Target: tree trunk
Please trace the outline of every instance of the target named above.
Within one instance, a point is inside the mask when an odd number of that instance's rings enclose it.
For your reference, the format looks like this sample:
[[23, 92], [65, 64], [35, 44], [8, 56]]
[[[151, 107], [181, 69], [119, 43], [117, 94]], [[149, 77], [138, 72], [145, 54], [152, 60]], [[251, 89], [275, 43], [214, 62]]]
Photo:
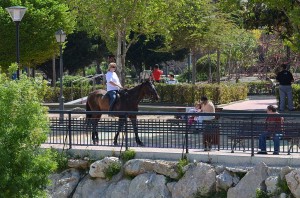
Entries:
[[122, 37], [122, 49], [121, 54], [122, 52], [121, 61], [122, 66], [121, 75], [121, 79], [122, 79], [121, 81], [122, 85], [125, 85], [126, 73], [125, 67], [126, 51], [126, 41], [125, 32], [123, 32]]
[[192, 50], [192, 84], [195, 84], [196, 80], [196, 54], [194, 50]]
[[215, 73], [217, 73], [216, 77], [217, 79], [217, 83], [220, 84], [220, 49], [217, 49], [217, 72]]
[[52, 87], [55, 87], [56, 83], [56, 70], [55, 59], [55, 55], [53, 55], [52, 62], [52, 70], [53, 74], [52, 83]]
[[116, 59], [117, 69], [118, 67], [117, 71], [116, 71], [119, 77], [120, 81], [123, 87], [124, 84], [123, 83], [124, 81], [121, 74], [122, 74], [123, 70], [122, 59], [121, 61], [122, 57], [122, 35], [121, 30], [118, 30], [117, 47], [117, 52]]
[[209, 75], [208, 82], [211, 83], [212, 83], [212, 72], [211, 63], [210, 54], [210, 50], [208, 53], [208, 62], [209, 66], [208, 64], [209, 68]]

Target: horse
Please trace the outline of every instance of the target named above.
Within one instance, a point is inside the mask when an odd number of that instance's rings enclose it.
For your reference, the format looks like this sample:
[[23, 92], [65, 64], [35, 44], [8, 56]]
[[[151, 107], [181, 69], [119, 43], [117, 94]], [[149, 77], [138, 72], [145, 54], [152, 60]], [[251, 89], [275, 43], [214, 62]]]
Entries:
[[[112, 111], [138, 111], [138, 104], [144, 97], [149, 96], [158, 101], [159, 97], [154, 86], [151, 81], [146, 81], [130, 89], [126, 90], [122, 90], [118, 94], [117, 99], [113, 107]], [[109, 111], [109, 96], [107, 95], [105, 90], [98, 90], [91, 92], [88, 96], [86, 104], [86, 111]], [[97, 131], [96, 130], [97, 126], [102, 114], [86, 114], [86, 118], [88, 125], [92, 124], [93, 128], [92, 132], [92, 136], [93, 144], [98, 144], [99, 140]], [[131, 121], [134, 130], [136, 143], [140, 146], [144, 146], [143, 142], [139, 139], [138, 133], [136, 115], [128, 115]], [[119, 118], [118, 126], [118, 130], [115, 135], [113, 143], [116, 147], [119, 134], [123, 127], [125, 123], [125, 115], [117, 115]]]

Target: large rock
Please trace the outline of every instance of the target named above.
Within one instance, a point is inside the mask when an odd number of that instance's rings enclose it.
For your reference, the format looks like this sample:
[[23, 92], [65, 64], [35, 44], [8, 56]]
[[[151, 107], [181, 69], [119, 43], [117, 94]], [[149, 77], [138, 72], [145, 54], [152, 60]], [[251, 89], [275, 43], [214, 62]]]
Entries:
[[134, 160], [130, 160], [125, 163], [124, 168], [125, 175], [134, 176], [148, 172], [153, 171], [155, 163], [157, 163], [153, 160], [143, 159], [132, 159]]
[[90, 176], [94, 177], [105, 178], [105, 173], [108, 168], [109, 167], [113, 165], [111, 164], [118, 163], [121, 167], [121, 161], [116, 157], [106, 157], [103, 159], [95, 162], [90, 165], [90, 169], [89, 172]]
[[280, 170], [280, 179], [283, 180], [285, 179], [285, 175], [289, 174], [292, 170], [293, 170], [295, 169], [288, 166], [286, 166], [284, 167]]
[[174, 179], [178, 177], [177, 167], [177, 163], [175, 162], [166, 161], [158, 160], [157, 161], [145, 159], [135, 159], [128, 161], [124, 166], [124, 171], [126, 175], [132, 176], [136, 176], [144, 173], [153, 171], [159, 174], [161, 174], [169, 177]]
[[107, 188], [105, 198], [127, 198], [129, 193], [129, 188], [131, 181], [127, 179], [125, 179], [115, 183], [113, 183]]
[[288, 186], [292, 193], [296, 198], [300, 198], [300, 169], [297, 169], [293, 170], [288, 174], [285, 176], [287, 183]]
[[110, 183], [104, 179], [98, 178], [91, 178], [90, 176], [86, 176], [78, 185], [75, 192], [73, 196], [73, 198], [83, 198], [87, 197], [90, 198], [94, 198], [105, 197], [107, 188], [109, 187]]
[[130, 182], [128, 198], [171, 198], [171, 195], [166, 185], [165, 186], [166, 177], [162, 175], [158, 175], [154, 173], [146, 173], [139, 175], [133, 179], [131, 183]]
[[189, 165], [184, 175], [175, 185], [175, 186], [171, 192], [172, 193], [172, 197], [181, 198], [192, 198], [197, 193], [204, 196], [211, 192], [215, 190], [216, 177], [216, 173], [214, 169], [210, 165], [203, 163], [199, 163], [195, 164]]
[[227, 198], [246, 198], [255, 197], [257, 188], [261, 188], [262, 185], [265, 180], [268, 176], [268, 168], [265, 163], [262, 162], [256, 166], [244, 176], [236, 186], [229, 189], [227, 193]]
[[69, 159], [68, 162], [68, 167], [72, 168], [83, 169], [87, 169], [89, 164], [88, 161], [80, 159]]
[[234, 183], [234, 177], [226, 170], [225, 169], [222, 173], [216, 176], [216, 188], [218, 189], [227, 191]]
[[55, 174], [50, 177], [50, 180], [52, 180], [52, 185], [49, 187], [47, 189], [52, 198], [68, 198], [73, 191], [77, 185], [79, 181], [81, 176], [80, 172], [76, 169], [73, 168], [71, 169], [66, 170], [59, 174]]
[[278, 187], [277, 186], [278, 180], [278, 176], [272, 176], [268, 177], [265, 181], [265, 183], [267, 188], [267, 192], [271, 194], [275, 194], [273, 193], [277, 192]]

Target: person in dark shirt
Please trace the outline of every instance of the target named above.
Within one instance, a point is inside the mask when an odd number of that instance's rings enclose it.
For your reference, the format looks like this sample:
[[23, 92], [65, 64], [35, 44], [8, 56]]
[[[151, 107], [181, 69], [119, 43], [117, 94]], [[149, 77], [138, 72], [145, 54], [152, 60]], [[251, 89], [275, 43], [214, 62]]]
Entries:
[[[266, 147], [266, 141], [268, 137], [272, 137], [274, 144], [274, 150], [273, 154], [276, 155], [280, 154], [279, 153], [280, 143], [280, 139], [282, 135], [282, 131], [283, 125], [284, 120], [283, 117], [274, 117], [268, 116], [266, 119], [266, 123], [265, 128], [266, 132], [263, 132], [259, 137], [259, 147], [260, 151], [256, 154], [267, 154]], [[269, 105], [267, 108], [267, 114], [279, 114], [276, 110], [276, 109], [273, 105]]]
[[294, 109], [293, 103], [293, 99], [291, 83], [295, 81], [294, 80], [292, 73], [287, 70], [287, 66], [286, 64], [282, 64], [281, 67], [282, 67], [282, 71], [278, 73], [276, 79], [279, 83], [279, 90], [280, 100], [279, 111], [284, 111], [285, 107], [285, 100], [286, 96], [288, 100], [288, 109], [291, 111], [295, 110]]

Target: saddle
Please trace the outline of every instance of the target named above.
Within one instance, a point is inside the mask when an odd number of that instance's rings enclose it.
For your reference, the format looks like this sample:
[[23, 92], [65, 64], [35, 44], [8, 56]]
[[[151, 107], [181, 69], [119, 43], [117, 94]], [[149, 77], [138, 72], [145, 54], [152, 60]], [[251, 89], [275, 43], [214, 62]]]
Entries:
[[[117, 91], [116, 99], [112, 106], [113, 109], [113, 107], [120, 99], [121, 98], [124, 96], [127, 96], [128, 94], [128, 90], [127, 89], [124, 89]], [[109, 100], [109, 94], [108, 96], [107, 92], [102, 96], [103, 100], [106, 96]]]

